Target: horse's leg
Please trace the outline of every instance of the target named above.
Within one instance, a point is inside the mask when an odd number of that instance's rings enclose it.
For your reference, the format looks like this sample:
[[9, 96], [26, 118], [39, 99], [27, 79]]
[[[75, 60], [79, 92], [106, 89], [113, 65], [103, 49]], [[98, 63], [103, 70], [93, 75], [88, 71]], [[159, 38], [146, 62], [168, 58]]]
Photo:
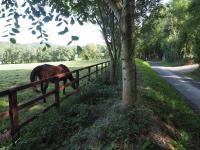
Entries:
[[[44, 85], [42, 82], [41, 87], [42, 93], [43, 95], [46, 94], [47, 86], [48, 88], [48, 83], [44, 83]], [[45, 104], [46, 102], [46, 98], [44, 96], [43, 100]]]
[[65, 86], [67, 79], [64, 79], [63, 82], [64, 87], [63, 90], [63, 94], [66, 95], [65, 88]]

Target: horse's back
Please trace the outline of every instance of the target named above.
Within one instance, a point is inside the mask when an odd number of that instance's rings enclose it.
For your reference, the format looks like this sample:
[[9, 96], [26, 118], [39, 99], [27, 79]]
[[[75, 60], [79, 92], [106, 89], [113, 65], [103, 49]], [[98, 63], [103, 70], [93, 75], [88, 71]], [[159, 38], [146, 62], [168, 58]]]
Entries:
[[70, 72], [70, 69], [66, 66], [63, 64], [59, 64], [58, 66], [62, 67], [65, 71], [66, 72]]

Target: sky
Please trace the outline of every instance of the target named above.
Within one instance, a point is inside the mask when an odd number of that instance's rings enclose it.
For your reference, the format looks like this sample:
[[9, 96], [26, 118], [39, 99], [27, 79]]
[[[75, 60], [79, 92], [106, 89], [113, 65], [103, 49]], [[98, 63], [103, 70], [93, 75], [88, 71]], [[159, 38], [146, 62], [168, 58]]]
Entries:
[[[69, 32], [64, 35], [58, 35], [58, 32], [64, 30], [64, 26], [58, 27], [56, 27], [56, 22], [53, 21], [46, 24], [45, 24], [44, 28], [47, 32], [49, 36], [48, 39], [49, 39], [49, 43], [57, 45], [65, 45], [65, 47], [70, 40], [72, 35], [73, 36], [79, 36], [79, 40], [72, 43], [72, 45], [78, 45], [82, 46], [87, 44], [92, 43], [104, 45], [104, 41], [99, 27], [90, 23], [86, 23], [82, 26], [81, 26], [78, 24], [70, 25], [68, 26], [69, 30]], [[32, 35], [31, 31], [30, 31], [27, 29], [31, 27], [31, 22], [28, 20], [20, 19], [19, 22], [20, 26], [21, 25], [20, 29], [20, 33], [16, 35], [16, 36], [17, 43], [29, 44], [30, 43], [38, 43], [40, 42], [35, 35]], [[4, 20], [0, 19], [0, 31], [1, 35], [3, 35], [2, 32], [6, 29], [2, 27], [8, 23], [5, 22], [5, 18]], [[9, 41], [9, 38], [11, 37], [0, 37], [0, 41]]]
[[[58, 35], [58, 32], [63, 30], [65, 28], [63, 27], [56, 27], [56, 23], [53, 21], [46, 24], [44, 29], [46, 30], [49, 36], [49, 43], [57, 45], [65, 45], [65, 47], [70, 40], [72, 35], [73, 36], [79, 36], [79, 40], [72, 43], [72, 45], [78, 45], [82, 46], [92, 43], [98, 44], [105, 45], [105, 43], [102, 34], [101, 34], [99, 26], [91, 24], [92, 23], [86, 23], [82, 26], [78, 25], [80, 24], [70, 25], [68, 26], [69, 30], [69, 32], [64, 35]], [[37, 36], [32, 35], [31, 31], [30, 31], [27, 29], [31, 26], [31, 22], [28, 20], [20, 19], [19, 22], [20, 26], [21, 24], [20, 33], [16, 35], [17, 44], [18, 43], [26, 44], [33, 43], [38, 43], [41, 41], [36, 38]], [[0, 35], [0, 41], [9, 41], [9, 38], [11, 37], [1, 37], [3, 35], [2, 32], [3, 32], [7, 29], [3, 27], [8, 23], [4, 20], [6, 19], [0, 19]], [[166, 3], [170, 1], [171, 0], [162, 0], [163, 3]], [[18, 1], [23, 2], [23, 0], [20, 0]]]

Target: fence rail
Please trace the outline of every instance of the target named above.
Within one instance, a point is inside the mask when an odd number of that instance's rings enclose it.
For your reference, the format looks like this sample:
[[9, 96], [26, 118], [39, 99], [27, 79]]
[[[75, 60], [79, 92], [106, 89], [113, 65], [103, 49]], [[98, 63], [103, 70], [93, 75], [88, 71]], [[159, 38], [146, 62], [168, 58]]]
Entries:
[[[91, 75], [96, 74], [97, 77], [99, 70], [102, 74], [104, 72], [109, 65], [110, 61], [106, 61], [101, 63], [89, 66], [72, 71], [70, 73], [60, 74], [56, 76], [42, 80], [31, 83], [30, 83], [12, 88], [2, 91], [0, 91], [0, 97], [4, 97], [6, 96], [8, 97], [9, 105], [9, 110], [0, 113], [0, 122], [1, 122], [9, 118], [10, 118], [11, 126], [4, 133], [0, 134], [0, 141], [2, 141], [11, 137], [13, 142], [14, 144], [16, 140], [19, 139], [20, 134], [20, 130], [29, 123], [36, 119], [40, 114], [45, 112], [54, 107], [59, 108], [60, 106], [60, 98], [59, 91], [60, 91], [74, 83], [76, 83], [78, 87], [79, 85], [79, 81], [88, 78], [88, 81], [92, 80], [91, 79]], [[46, 93], [27, 101], [27, 102], [20, 104], [18, 104], [17, 95], [18, 92], [23, 90], [28, 89], [46, 82], [50, 82], [53, 81], [54, 85], [54, 89]], [[21, 123], [19, 120], [20, 116], [19, 117], [19, 112], [24, 109], [27, 108], [34, 106], [37, 103], [50, 96], [54, 94], [54, 103], [47, 107], [41, 112], [29, 118], [25, 121]], [[75, 80], [71, 82], [69, 82], [62, 86], [58, 84], [64, 77], [70, 74], [75, 74]], [[88, 72], [87, 74], [81, 77], [80, 76], [80, 72], [84, 70], [87, 70]], [[64, 97], [66, 98], [76, 93], [77, 91], [69, 94]]]

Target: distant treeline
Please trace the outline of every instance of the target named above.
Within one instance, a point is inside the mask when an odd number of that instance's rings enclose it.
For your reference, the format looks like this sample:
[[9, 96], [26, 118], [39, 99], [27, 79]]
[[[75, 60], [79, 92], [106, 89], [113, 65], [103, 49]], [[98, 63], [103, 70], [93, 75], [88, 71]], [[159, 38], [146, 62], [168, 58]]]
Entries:
[[74, 46], [70, 47], [60, 46], [52, 46], [48, 48], [44, 49], [44, 47], [39, 45], [26, 45], [18, 44], [4, 43], [0, 43], [0, 63], [5, 64], [10, 64], [27, 63], [40, 62], [61, 61], [69, 61], [77, 59], [87, 60], [96, 59], [101, 59], [108, 58], [108, 54], [106, 48], [106, 46], [91, 44], [81, 47]]

